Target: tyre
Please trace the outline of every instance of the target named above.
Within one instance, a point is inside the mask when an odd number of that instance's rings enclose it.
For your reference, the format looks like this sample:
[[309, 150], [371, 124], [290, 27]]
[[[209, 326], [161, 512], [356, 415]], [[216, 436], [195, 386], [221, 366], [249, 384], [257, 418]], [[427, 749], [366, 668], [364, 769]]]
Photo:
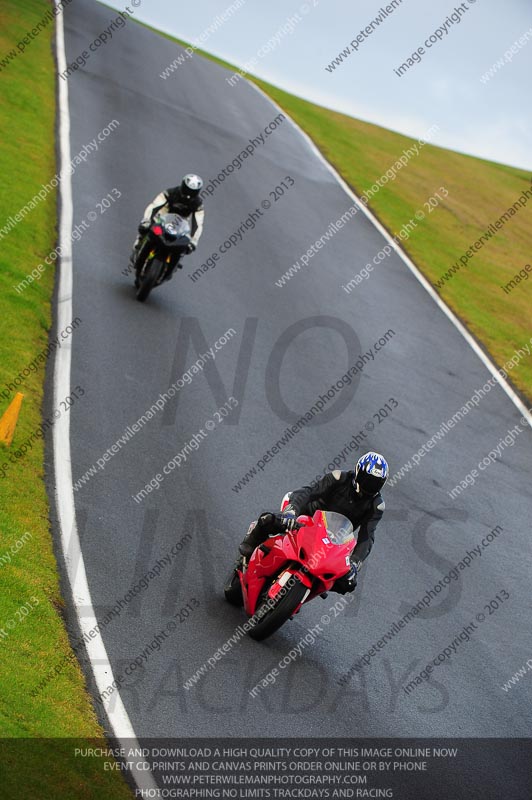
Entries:
[[[259, 641], [265, 639], [281, 627], [293, 614], [302, 601], [307, 591], [307, 587], [302, 584], [298, 578], [293, 576], [284, 587], [285, 591], [279, 601], [274, 603], [273, 607], [264, 614], [259, 621], [257, 621], [249, 632], [250, 637]], [[261, 603], [254, 616], [259, 613], [262, 607]]]
[[146, 268], [143, 276], [139, 278], [139, 286], [136, 293], [136, 299], [140, 302], [144, 302], [157, 282], [164, 267], [164, 265], [160, 259], [154, 258]]

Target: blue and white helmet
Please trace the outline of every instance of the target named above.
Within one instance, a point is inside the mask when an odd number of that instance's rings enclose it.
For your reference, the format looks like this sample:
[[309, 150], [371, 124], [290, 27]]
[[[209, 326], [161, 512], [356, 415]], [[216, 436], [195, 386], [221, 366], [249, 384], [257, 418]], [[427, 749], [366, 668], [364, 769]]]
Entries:
[[383, 487], [388, 477], [389, 470], [388, 465], [383, 456], [371, 450], [360, 457], [355, 466], [355, 475], [353, 480], [353, 484], [357, 490], [364, 494], [375, 496]]

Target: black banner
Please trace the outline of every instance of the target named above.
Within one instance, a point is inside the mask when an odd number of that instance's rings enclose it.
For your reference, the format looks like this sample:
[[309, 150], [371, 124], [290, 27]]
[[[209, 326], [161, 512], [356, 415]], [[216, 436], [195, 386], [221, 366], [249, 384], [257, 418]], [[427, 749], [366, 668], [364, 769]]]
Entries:
[[206, 738], [202, 739], [149, 739], [138, 742], [123, 741], [14, 739], [0, 741], [3, 798], [41, 797], [38, 787], [30, 786], [37, 762], [42, 762], [41, 791], [50, 765], [75, 771], [81, 778], [99, 762], [103, 773], [119, 772], [130, 785], [133, 796], [140, 798], [253, 798], [276, 799], [392, 798], [400, 800], [529, 800], [532, 796], [532, 739], [311, 739]]

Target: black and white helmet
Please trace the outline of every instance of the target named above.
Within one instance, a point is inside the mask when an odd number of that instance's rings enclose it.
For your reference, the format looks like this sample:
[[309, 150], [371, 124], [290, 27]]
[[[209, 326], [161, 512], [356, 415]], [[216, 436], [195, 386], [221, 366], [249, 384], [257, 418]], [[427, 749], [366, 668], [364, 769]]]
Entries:
[[184, 198], [189, 199], [196, 197], [203, 187], [203, 181], [200, 176], [193, 174], [188, 174], [183, 177], [181, 185], [181, 193]]

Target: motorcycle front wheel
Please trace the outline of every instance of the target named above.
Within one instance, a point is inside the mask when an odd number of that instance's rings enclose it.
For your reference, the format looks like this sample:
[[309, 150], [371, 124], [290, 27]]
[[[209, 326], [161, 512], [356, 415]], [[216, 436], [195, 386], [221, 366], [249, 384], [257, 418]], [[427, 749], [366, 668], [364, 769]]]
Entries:
[[136, 299], [140, 302], [144, 302], [147, 298], [155, 284], [158, 282], [164, 268], [164, 264], [161, 259], [156, 257], [145, 267], [144, 274], [139, 277], [139, 286], [136, 293]]
[[[267, 595], [264, 603], [260, 605], [255, 614], [251, 619], [253, 626], [249, 631], [250, 637], [258, 641], [262, 640], [268, 637], [281, 627], [294, 613], [305, 597], [307, 589], [296, 576], [292, 576], [290, 580], [285, 585], [283, 594], [278, 601], [274, 601], [273, 606], [264, 613], [261, 611], [268, 602]], [[260, 618], [254, 622], [256, 616]]]

